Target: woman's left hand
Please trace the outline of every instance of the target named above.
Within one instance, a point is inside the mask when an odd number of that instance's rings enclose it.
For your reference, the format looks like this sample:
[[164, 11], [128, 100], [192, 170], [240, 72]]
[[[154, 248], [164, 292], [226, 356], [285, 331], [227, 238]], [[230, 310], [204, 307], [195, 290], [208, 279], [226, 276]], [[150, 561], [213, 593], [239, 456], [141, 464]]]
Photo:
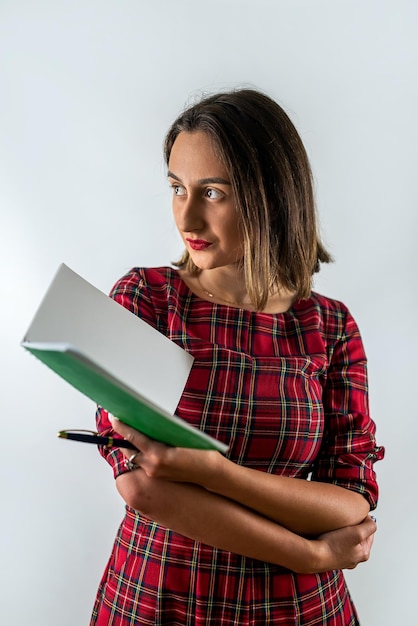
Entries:
[[[139, 451], [134, 457], [133, 462], [144, 471], [149, 478], [159, 478], [171, 481], [193, 483], [205, 486], [210, 483], [211, 477], [215, 475], [218, 465], [223, 458], [219, 452], [176, 447], [172, 447], [149, 438], [135, 429], [128, 426], [116, 418], [111, 417], [112, 426], [115, 431], [134, 445]], [[132, 450], [120, 448], [126, 458], [131, 458], [134, 454]]]
[[360, 563], [368, 560], [369, 558], [377, 526], [373, 517], [368, 515], [362, 523], [322, 534], [312, 542], [319, 548], [320, 560], [315, 564], [314, 569], [315, 572], [327, 571], [333, 569], [353, 569]]

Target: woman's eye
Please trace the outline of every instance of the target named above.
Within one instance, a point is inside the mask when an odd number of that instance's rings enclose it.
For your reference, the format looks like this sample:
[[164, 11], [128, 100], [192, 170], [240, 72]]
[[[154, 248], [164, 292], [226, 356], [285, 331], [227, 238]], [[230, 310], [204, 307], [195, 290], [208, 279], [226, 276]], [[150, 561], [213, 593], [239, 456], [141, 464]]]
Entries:
[[181, 196], [185, 194], [185, 188], [180, 185], [172, 185], [172, 188], [174, 195], [179, 196]]
[[221, 192], [217, 190], [212, 188], [208, 188], [206, 191], [206, 195], [211, 199], [219, 199], [222, 197], [222, 193]]

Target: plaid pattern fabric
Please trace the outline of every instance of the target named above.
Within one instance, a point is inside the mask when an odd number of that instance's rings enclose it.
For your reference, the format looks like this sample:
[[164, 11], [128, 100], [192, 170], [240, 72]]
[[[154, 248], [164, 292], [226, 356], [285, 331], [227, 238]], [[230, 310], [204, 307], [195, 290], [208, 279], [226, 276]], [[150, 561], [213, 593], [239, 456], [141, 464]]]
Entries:
[[[231, 460], [262, 471], [289, 476], [331, 482], [363, 494], [374, 509], [378, 493], [372, 464], [383, 456], [383, 449], [375, 446], [375, 426], [368, 414], [366, 359], [357, 326], [344, 305], [313, 293], [309, 299], [298, 301], [288, 313], [274, 315], [251, 312], [204, 301], [193, 295], [174, 269], [169, 268], [133, 269], [116, 284], [111, 294], [117, 301], [187, 350], [196, 358], [176, 413], [181, 417], [227, 443]], [[212, 624], [222, 625], [355, 626], [358, 621], [342, 572], [337, 571], [313, 575], [298, 575], [281, 567], [215, 549], [191, 540], [154, 523], [127, 506], [96, 600], [91, 625], [102, 626], [152, 625], [189, 626]], [[124, 458], [119, 451], [102, 449], [116, 476], [125, 471]], [[98, 431], [107, 432], [111, 429], [106, 412], [99, 408], [97, 414]]]

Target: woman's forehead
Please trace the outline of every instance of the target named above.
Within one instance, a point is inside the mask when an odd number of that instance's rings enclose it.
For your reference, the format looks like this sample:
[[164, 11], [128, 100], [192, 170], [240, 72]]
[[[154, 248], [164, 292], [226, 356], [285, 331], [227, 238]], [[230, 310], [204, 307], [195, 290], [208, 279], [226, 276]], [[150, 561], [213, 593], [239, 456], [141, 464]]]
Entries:
[[170, 173], [182, 180], [184, 176], [197, 181], [209, 178], [217, 178], [222, 179], [226, 182], [229, 182], [229, 176], [226, 168], [219, 156], [211, 138], [208, 134], [202, 131], [194, 131], [192, 132], [182, 131], [175, 140], [171, 150], [168, 167]]

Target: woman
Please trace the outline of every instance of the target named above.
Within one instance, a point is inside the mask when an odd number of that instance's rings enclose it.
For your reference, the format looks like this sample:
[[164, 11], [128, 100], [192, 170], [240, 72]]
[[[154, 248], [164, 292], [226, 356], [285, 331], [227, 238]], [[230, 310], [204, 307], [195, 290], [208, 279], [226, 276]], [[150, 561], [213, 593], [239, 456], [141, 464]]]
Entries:
[[354, 625], [359, 623], [341, 569], [354, 567], [368, 558], [376, 525], [368, 514], [376, 505], [378, 492], [372, 463], [384, 455], [374, 440], [375, 427], [368, 414], [366, 360], [358, 328], [345, 306], [311, 291], [312, 276], [329, 257], [317, 232], [310, 166], [302, 142], [285, 112], [268, 97], [254, 90], [241, 90], [209, 96], [179, 115], [166, 136], [165, 151], [175, 221], [186, 249], [176, 268], [133, 269], [116, 284], [111, 296], [190, 352], [196, 358], [176, 414], [228, 444], [228, 454], [167, 447], [116, 421], [100, 408], [97, 415], [99, 432], [115, 431], [133, 442], [140, 452], [133, 456], [120, 450], [100, 450], [113, 468], [118, 490], [126, 504], [126, 512], [99, 589], [91, 623], [100, 626], [132, 624], [203, 625], [214, 623], [221, 625]]

